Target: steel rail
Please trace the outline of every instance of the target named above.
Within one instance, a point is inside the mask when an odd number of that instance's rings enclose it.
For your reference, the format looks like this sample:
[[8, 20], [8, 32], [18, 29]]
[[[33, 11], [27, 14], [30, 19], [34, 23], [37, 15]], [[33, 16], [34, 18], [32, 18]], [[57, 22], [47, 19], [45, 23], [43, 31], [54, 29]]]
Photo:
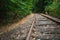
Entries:
[[29, 40], [30, 39], [30, 35], [31, 35], [34, 24], [35, 20], [35, 17], [34, 17], [31, 27], [26, 38], [26, 40]]

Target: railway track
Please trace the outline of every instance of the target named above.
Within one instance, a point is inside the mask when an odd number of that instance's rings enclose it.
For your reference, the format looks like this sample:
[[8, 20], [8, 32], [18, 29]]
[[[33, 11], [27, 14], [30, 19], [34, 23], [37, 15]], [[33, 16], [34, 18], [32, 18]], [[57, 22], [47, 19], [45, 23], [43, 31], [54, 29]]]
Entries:
[[36, 14], [35, 17], [36, 15], [35, 19], [32, 24], [31, 28], [30, 29], [27, 37], [26, 40], [60, 40], [60, 31], [59, 33], [60, 29], [60, 24], [57, 23], [59, 22], [55, 22], [51, 21], [54, 19], [51, 20], [43, 16], [39, 15], [37, 16]]
[[26, 23], [19, 26], [19, 28], [17, 28], [9, 32], [5, 33], [1, 35], [0, 36], [0, 40], [60, 40], [60, 24], [57, 22], [53, 21], [50, 19], [46, 17], [39, 14], [33, 14], [35, 15], [31, 18], [29, 18], [29, 19]]

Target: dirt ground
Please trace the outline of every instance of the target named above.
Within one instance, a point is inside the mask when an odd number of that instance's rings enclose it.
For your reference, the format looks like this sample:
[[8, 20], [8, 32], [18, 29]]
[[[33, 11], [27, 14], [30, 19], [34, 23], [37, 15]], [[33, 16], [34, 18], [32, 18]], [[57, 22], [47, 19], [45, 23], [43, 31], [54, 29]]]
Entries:
[[0, 35], [4, 33], [5, 32], [11, 31], [12, 30], [19, 27], [17, 26], [23, 24], [29, 19], [27, 18], [33, 17], [34, 14], [31, 14], [27, 16], [21, 20], [18, 21], [18, 22], [11, 24], [13, 25], [8, 25], [0, 27]]

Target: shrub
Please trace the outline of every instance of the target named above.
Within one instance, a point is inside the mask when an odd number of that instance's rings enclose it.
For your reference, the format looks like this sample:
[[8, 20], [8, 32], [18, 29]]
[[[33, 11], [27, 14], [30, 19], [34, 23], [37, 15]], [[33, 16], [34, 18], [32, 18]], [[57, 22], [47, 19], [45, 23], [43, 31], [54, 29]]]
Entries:
[[12, 20], [19, 18], [19, 19], [25, 17], [25, 16], [30, 14], [32, 12], [32, 8], [33, 4], [32, 5], [33, 1], [32, 3], [33, 0], [0, 0], [0, 7], [1, 5], [0, 10], [0, 20], [1, 18], [0, 22], [2, 23], [3, 21], [4, 25], [6, 23], [12, 22]]
[[53, 0], [52, 4], [48, 5], [45, 7], [45, 11], [47, 11], [49, 15], [53, 16], [54, 17], [60, 18], [59, 14], [60, 16], [60, 10], [59, 12], [60, 8], [60, 4], [58, 2], [54, 1]]

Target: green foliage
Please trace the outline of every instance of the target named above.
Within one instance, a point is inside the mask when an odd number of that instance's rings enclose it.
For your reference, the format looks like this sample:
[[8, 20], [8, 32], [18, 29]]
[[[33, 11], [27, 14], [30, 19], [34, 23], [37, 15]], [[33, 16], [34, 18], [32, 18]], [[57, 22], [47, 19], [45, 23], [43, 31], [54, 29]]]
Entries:
[[33, 1], [34, 0], [0, 0], [0, 7], [1, 5], [0, 10], [0, 20], [1, 18], [0, 22], [1, 22], [5, 23], [3, 24], [11, 22], [13, 20], [18, 19], [16, 18], [21, 18], [25, 17], [25, 16], [30, 14], [32, 12], [32, 8], [33, 4], [32, 5]]
[[59, 18], [60, 18], [60, 5], [58, 0], [56, 1], [57, 0], [53, 0], [52, 4], [50, 4], [45, 7], [45, 11], [47, 11], [49, 15]]
[[60, 0], [0, 0], [0, 22], [2, 22], [3, 20], [4, 24], [7, 23], [11, 22], [13, 20], [14, 22], [14, 20], [19, 18], [19, 19], [24, 17], [28, 15], [33, 11], [34, 12], [46, 12], [46, 10], [49, 14], [50, 15], [54, 16], [55, 17], [60, 18]]
[[48, 11], [53, 11], [57, 10], [59, 6], [57, 5], [59, 4], [54, 3], [48, 6], [46, 6], [45, 10]]
[[48, 14], [55, 17], [60, 18], [60, 0], [38, 0], [34, 3], [35, 5], [33, 8], [33, 12], [44, 12], [42, 13], [47, 12], [48, 12]]
[[48, 5], [52, 4], [53, 0], [45, 0], [44, 3], [45, 1], [45, 6]]
[[44, 11], [45, 4], [45, 0], [39, 0], [35, 3], [35, 7], [33, 8], [33, 12], [39, 12], [37, 13], [42, 12]]

